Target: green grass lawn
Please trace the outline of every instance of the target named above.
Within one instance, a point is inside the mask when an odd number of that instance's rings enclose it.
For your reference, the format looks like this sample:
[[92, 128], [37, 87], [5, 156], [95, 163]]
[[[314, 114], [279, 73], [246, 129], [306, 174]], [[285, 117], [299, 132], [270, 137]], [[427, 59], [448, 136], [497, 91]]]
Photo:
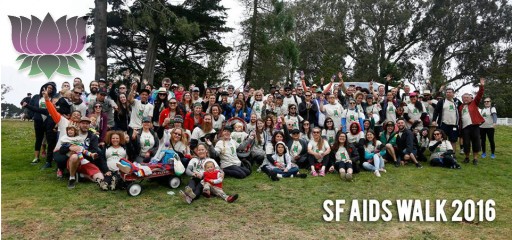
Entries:
[[[238, 193], [241, 198], [231, 205], [219, 199], [200, 199], [191, 205], [185, 204], [177, 195], [171, 196], [166, 193], [171, 189], [156, 182], [143, 182], [143, 194], [137, 197], [129, 197], [124, 190], [103, 192], [93, 183], [79, 183], [73, 191], [66, 188], [66, 181], [57, 181], [54, 170], [38, 170], [43, 165], [32, 166], [34, 135], [32, 122], [19, 121], [2, 121], [1, 139], [2, 221], [2, 239], [54, 239], [58, 238], [101, 239], [105, 238], [124, 239], [212, 238], [223, 239], [230, 237], [244, 238], [325, 239], [356, 239], [510, 239], [512, 232], [510, 225], [512, 221], [512, 176], [509, 164], [512, 154], [505, 151], [512, 143], [512, 127], [501, 127], [497, 128], [497, 160], [483, 159], [478, 166], [462, 164], [462, 171], [425, 166], [422, 170], [409, 165], [398, 169], [388, 164], [387, 171], [380, 179], [368, 172], [356, 173], [354, 183], [341, 182], [337, 175], [329, 174], [325, 177], [301, 179], [285, 179], [274, 183], [261, 173], [255, 173], [246, 179], [240, 180], [229, 178], [225, 180], [224, 188], [227, 193]], [[449, 200], [445, 208], [449, 221], [454, 211], [450, 205], [454, 199], [467, 200], [493, 199], [496, 203], [496, 219], [492, 222], [399, 222], [395, 203], [390, 209], [394, 218], [389, 222], [348, 222], [348, 214], [352, 199], [370, 199], [385, 200], [410, 199], [429, 200], [444, 199]], [[321, 206], [326, 199], [343, 199], [347, 201], [344, 214], [339, 222], [324, 222], [322, 216], [325, 212]]]

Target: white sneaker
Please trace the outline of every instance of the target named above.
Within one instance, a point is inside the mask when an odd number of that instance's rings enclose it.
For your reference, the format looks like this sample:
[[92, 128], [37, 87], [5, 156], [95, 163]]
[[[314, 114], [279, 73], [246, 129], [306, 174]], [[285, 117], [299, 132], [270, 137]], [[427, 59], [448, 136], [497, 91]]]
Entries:
[[381, 177], [379, 170], [375, 170], [374, 172], [375, 176], [380, 177]]
[[381, 172], [386, 173], [387, 172], [386, 169], [382, 169], [384, 168], [378, 170]]

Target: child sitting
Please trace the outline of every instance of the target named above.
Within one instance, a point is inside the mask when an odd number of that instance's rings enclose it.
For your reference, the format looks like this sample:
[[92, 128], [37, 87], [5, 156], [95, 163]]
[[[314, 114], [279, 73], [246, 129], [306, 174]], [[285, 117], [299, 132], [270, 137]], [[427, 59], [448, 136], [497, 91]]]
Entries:
[[219, 170], [215, 168], [215, 164], [211, 161], [206, 161], [204, 167], [205, 171], [203, 174], [203, 179], [201, 182], [203, 186], [203, 194], [206, 198], [210, 198], [211, 194], [218, 196], [222, 198], [226, 201], [230, 203], [234, 202], [238, 198], [238, 194], [230, 195], [229, 196], [223, 191], [222, 187], [222, 183], [223, 179]]
[[84, 139], [81, 137], [79, 135], [78, 129], [74, 126], [69, 126], [67, 127], [66, 128], [66, 134], [68, 134], [60, 139], [62, 144], [61, 150], [62, 149], [67, 152], [67, 156], [70, 156], [71, 154], [67, 149], [73, 145], [82, 147], [80, 149], [82, 150], [76, 152], [76, 153], [81, 164], [86, 164], [90, 162], [84, 158], [84, 155], [92, 158], [95, 159], [98, 157], [98, 153], [92, 153], [87, 150], [83, 147], [83, 143]]
[[239, 144], [242, 143], [243, 139], [244, 141], [248, 135], [249, 134], [245, 132], [243, 128], [243, 124], [239, 122], [237, 122], [234, 126], [234, 130], [231, 134], [231, 138]]

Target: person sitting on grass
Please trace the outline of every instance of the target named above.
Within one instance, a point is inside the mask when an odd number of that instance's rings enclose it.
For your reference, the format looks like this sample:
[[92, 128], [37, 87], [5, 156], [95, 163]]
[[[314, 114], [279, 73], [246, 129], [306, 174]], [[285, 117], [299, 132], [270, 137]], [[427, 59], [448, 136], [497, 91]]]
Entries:
[[215, 163], [211, 161], [204, 162], [204, 170], [203, 175], [204, 177], [201, 183], [203, 186], [203, 194], [206, 198], [210, 198], [212, 195], [220, 197], [229, 203], [232, 203], [238, 199], [238, 194], [231, 195], [227, 195], [223, 190], [223, 178], [224, 174], [217, 167], [216, 169]]
[[280, 178], [295, 177], [293, 176], [304, 178], [308, 176], [305, 174], [298, 174], [299, 170], [297, 166], [292, 163], [292, 158], [284, 142], [280, 141], [275, 146], [275, 152], [272, 156], [272, 161], [262, 167], [262, 171], [270, 171], [274, 173], [278, 181]]
[[443, 130], [437, 128], [433, 133], [433, 140], [429, 144], [429, 149], [431, 153], [430, 160], [430, 164], [433, 166], [437, 166], [455, 169], [459, 169], [461, 168], [453, 156], [454, 152], [451, 143], [447, 139], [447, 137]]
[[[62, 172], [58, 172], [66, 167], [68, 168], [70, 175], [68, 183], [68, 188], [71, 189], [75, 188], [76, 182], [78, 180], [75, 176], [77, 172], [82, 174], [99, 185], [101, 189], [106, 190], [108, 189], [108, 183], [105, 182], [103, 172], [107, 172], [106, 165], [100, 156], [94, 163], [90, 162], [83, 164], [80, 162], [77, 154], [71, 154], [69, 157], [60, 153], [61, 143], [60, 138], [54, 150], [54, 158], [60, 168], [57, 173], [58, 177], [62, 177]], [[53, 121], [57, 124], [59, 132], [63, 133], [66, 132], [66, 127], [71, 126], [69, 125], [79, 126], [80, 136], [84, 136], [84, 148], [91, 152], [98, 153], [100, 152], [98, 142], [98, 138], [95, 134], [88, 130], [91, 122], [87, 117], [81, 117], [80, 112], [76, 111], [73, 112], [69, 120], [63, 117], [58, 112], [45, 89], [42, 93], [49, 113]], [[77, 152], [81, 150], [80, 146], [70, 146], [68, 151]], [[60, 137], [66, 136], [65, 134], [61, 134]], [[91, 157], [88, 161], [93, 161]], [[99, 165], [102, 169], [100, 171]]]
[[352, 181], [353, 166], [357, 166], [358, 162], [358, 153], [354, 146], [347, 141], [347, 135], [340, 130], [336, 135], [336, 140], [331, 149], [331, 152], [329, 156], [332, 164], [328, 172], [333, 172], [335, 169], [339, 174], [342, 180]]
[[[227, 176], [231, 176], [236, 178], [241, 179], [245, 178], [251, 174], [251, 170], [246, 167], [242, 165], [242, 161], [238, 158], [237, 153], [237, 148], [245, 149], [250, 140], [251, 142], [254, 136], [252, 135], [243, 142], [239, 144], [231, 138], [231, 133], [234, 129], [230, 126], [226, 125], [222, 131], [221, 139], [216, 143], [215, 148], [216, 153], [220, 159], [220, 164], [222, 169]], [[208, 140], [206, 144], [210, 144]]]
[[422, 165], [418, 162], [416, 158], [417, 152], [417, 140], [414, 135], [412, 131], [406, 128], [405, 118], [398, 118], [397, 121], [398, 130], [397, 147], [398, 147], [397, 156], [399, 160], [395, 163], [398, 167], [401, 160], [407, 161], [410, 160], [414, 162], [417, 168], [422, 168]]
[[105, 157], [107, 166], [109, 170], [110, 174], [112, 177], [111, 183], [109, 187], [110, 190], [115, 190], [116, 184], [120, 180], [119, 175], [119, 169], [118, 165], [121, 159], [126, 159], [128, 155], [126, 150], [124, 147], [125, 141], [125, 137], [123, 132], [117, 131], [108, 131], [105, 139], [106, 147], [103, 154]]
[[[325, 170], [328, 164], [328, 160], [329, 160], [328, 156], [331, 150], [327, 141], [320, 136], [321, 130], [316, 126], [313, 130], [313, 138], [308, 144], [309, 161], [310, 165], [311, 171], [312, 176], [325, 176]], [[319, 173], [316, 173], [318, 169]]]
[[[92, 158], [95, 159], [98, 157], [98, 153], [96, 153], [90, 152], [83, 147], [83, 140], [84, 140], [79, 134], [78, 128], [74, 126], [69, 126], [67, 127], [66, 128], [66, 135], [60, 138], [61, 142], [61, 149], [65, 148], [69, 149], [69, 147], [74, 146], [78, 146], [80, 150], [74, 153], [76, 153], [77, 154], [79, 161], [83, 164], [90, 162], [88, 160], [84, 159], [84, 155]], [[67, 156], [71, 155], [69, 151], [68, 153], [64, 153], [68, 155]]]
[[383, 146], [381, 142], [375, 138], [375, 134], [372, 130], [368, 130], [366, 136], [364, 143], [364, 151], [365, 149], [364, 156], [365, 162], [362, 163], [363, 168], [374, 173], [377, 177], [381, 177], [380, 172], [387, 172], [384, 168], [384, 160], [382, 156], [385, 154], [385, 150], [382, 150]]
[[[208, 157], [208, 149], [214, 146], [209, 147], [206, 143], [199, 143], [195, 150], [195, 157], [191, 159], [185, 171], [186, 175], [191, 177], [191, 178], [188, 184], [185, 188], [185, 191], [180, 191], [180, 196], [189, 204], [193, 201], [199, 198], [203, 190], [203, 185], [201, 184], [201, 180], [203, 177], [204, 170], [204, 166], [206, 162], [212, 162], [217, 170], [221, 170], [217, 163], [213, 159]], [[223, 177], [224, 173], [220, 173], [218, 177]]]
[[384, 143], [384, 145], [386, 149], [386, 156], [385, 158], [389, 160], [392, 159], [396, 164], [397, 162], [396, 152], [397, 150], [397, 145], [396, 141], [397, 139], [397, 135], [395, 131], [394, 132], [395, 126], [395, 125], [393, 121], [387, 121], [384, 126], [385, 127], [384, 132], [381, 132], [380, 136], [380, 140], [383, 145]]

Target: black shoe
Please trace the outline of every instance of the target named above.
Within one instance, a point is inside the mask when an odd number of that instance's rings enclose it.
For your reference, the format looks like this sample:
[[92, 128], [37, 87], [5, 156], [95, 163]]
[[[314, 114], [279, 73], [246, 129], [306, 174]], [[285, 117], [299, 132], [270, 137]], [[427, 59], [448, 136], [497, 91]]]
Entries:
[[467, 164], [468, 163], [470, 162], [469, 158], [465, 158], [463, 162]]
[[395, 161], [394, 164], [394, 166], [398, 168], [399, 166], [400, 168], [400, 162], [399, 161]]
[[416, 167], [420, 169], [424, 167], [419, 163], [416, 163]]
[[477, 159], [473, 159], [473, 165], [478, 165], [478, 160]]
[[295, 175], [297, 176], [295, 177], [303, 178], [307, 178], [307, 174], [303, 174], [299, 173]]
[[454, 164], [454, 169], [461, 169], [461, 166], [457, 163]]
[[76, 184], [76, 180], [74, 179], [69, 179], [68, 184], [68, 189], [72, 189], [75, 188]]
[[276, 173], [272, 172], [271, 171], [270, 176], [271, 180], [274, 181], [279, 181], [279, 178], [278, 178]]
[[50, 162], [46, 162], [45, 165], [44, 164], [42, 168], [41, 166], [41, 170], [44, 170], [52, 167], [52, 166]]

